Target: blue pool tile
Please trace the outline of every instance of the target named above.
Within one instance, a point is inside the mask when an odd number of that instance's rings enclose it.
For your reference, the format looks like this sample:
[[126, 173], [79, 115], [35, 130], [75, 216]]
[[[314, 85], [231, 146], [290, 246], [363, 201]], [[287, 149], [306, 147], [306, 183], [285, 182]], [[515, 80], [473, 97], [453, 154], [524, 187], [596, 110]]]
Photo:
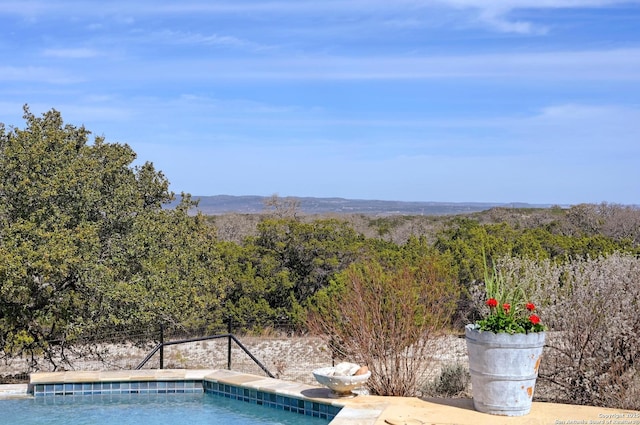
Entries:
[[328, 412], [327, 412], [329, 417], [334, 417], [338, 414], [341, 409], [340, 407], [332, 406], [334, 405], [329, 405], [328, 408]]
[[34, 384], [33, 391], [34, 396], [84, 396], [88, 395], [125, 394], [142, 394], [161, 393], [165, 394], [186, 393], [196, 393], [203, 392], [204, 386], [202, 381], [171, 381], [167, 382], [157, 381], [115, 382], [74, 383], [54, 384]]
[[267, 407], [320, 418], [332, 421], [342, 408], [331, 405], [275, 393], [268, 391], [262, 391], [254, 389], [208, 381], [186, 380], [188, 381], [151, 381], [88, 383], [47, 384], [37, 384], [33, 386], [34, 395], [39, 397], [59, 395], [74, 396], [81, 396], [123, 394], [147, 394], [156, 393], [160, 394], [193, 393], [203, 392], [212, 393], [220, 396]]

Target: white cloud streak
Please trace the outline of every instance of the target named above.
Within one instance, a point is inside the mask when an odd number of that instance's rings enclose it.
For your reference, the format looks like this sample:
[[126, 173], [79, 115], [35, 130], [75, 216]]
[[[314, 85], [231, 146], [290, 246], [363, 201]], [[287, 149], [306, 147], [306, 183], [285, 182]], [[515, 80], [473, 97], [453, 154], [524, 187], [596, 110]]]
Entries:
[[199, 45], [225, 47], [236, 49], [252, 51], [264, 51], [273, 49], [273, 47], [237, 37], [228, 35], [212, 34], [206, 34], [187, 32], [166, 30], [164, 31], [150, 34], [149, 38], [166, 44], [183, 45]]
[[[600, 81], [640, 81], [640, 48], [581, 51], [564, 51], [533, 53], [442, 56], [372, 56], [356, 57], [334, 56], [303, 56], [299, 57], [261, 56], [248, 58], [178, 59], [170, 57], [129, 60], [124, 67], [121, 62], [101, 63], [99, 68], [92, 69], [83, 75], [83, 67], [63, 68], [52, 66], [0, 66], [0, 81], [25, 81], [59, 84], [66, 84], [82, 81], [137, 81], [142, 79], [146, 82], [189, 81], [214, 81], [222, 79], [238, 81], [304, 81], [449, 80], [476, 80], [480, 79], [518, 82], [531, 81], [557, 82]], [[99, 54], [91, 50], [62, 49], [46, 51], [46, 55], [60, 58], [93, 59]], [[235, 43], [230, 40], [224, 42]]]
[[113, 15], [118, 17], [127, 16], [206, 14], [268, 13], [282, 15], [317, 14], [362, 14], [365, 10], [367, 14], [384, 13], [409, 13], [408, 17], [413, 19], [416, 11], [421, 11], [444, 7], [460, 10], [469, 9], [478, 11], [480, 19], [503, 26], [504, 31], [525, 31], [530, 24], [523, 22], [509, 23], [505, 16], [514, 11], [525, 9], [569, 9], [610, 7], [620, 5], [639, 4], [640, 0], [396, 0], [392, 1], [380, 0], [328, 0], [320, 2], [311, 0], [267, 1], [219, 1], [215, 2], [199, 0], [177, 2], [155, 1], [114, 1], [95, 7], [89, 3], [84, 7], [73, 1], [59, 1], [53, 2], [34, 0], [30, 1], [4, 0], [1, 13], [31, 17], [36, 16], [44, 17], [51, 14], [68, 14], [71, 9], [74, 15], [93, 16]]
[[[534, 10], [553, 9], [570, 9], [599, 8], [640, 3], [640, 0], [437, 0], [436, 2], [448, 7], [477, 11], [477, 19], [497, 31], [525, 34], [544, 34], [548, 32], [548, 27], [521, 20], [512, 20], [509, 15], [514, 12], [526, 9]], [[433, 3], [425, 0], [424, 4]]]
[[93, 49], [85, 48], [62, 48], [58, 49], [47, 49], [43, 51], [44, 56], [51, 57], [67, 59], [80, 59], [93, 58], [101, 55], [99, 52]]
[[[296, 58], [282, 57], [189, 61], [162, 64], [154, 62], [137, 64], [138, 75], [157, 79], [174, 78], [177, 74], [182, 79], [195, 80], [217, 78], [240, 80], [403, 80], [446, 79], [495, 79], [561, 81], [579, 81], [600, 80], [637, 81], [640, 77], [640, 48], [593, 51], [573, 51], [519, 54], [502, 54], [419, 57], [378, 57], [308, 56]], [[145, 67], [156, 70], [152, 73], [145, 71]], [[165, 73], [159, 73], [157, 69], [162, 69]], [[126, 75], [119, 76], [126, 79]]]
[[55, 68], [40, 66], [0, 66], [0, 83], [9, 82], [34, 82], [50, 84], [69, 84], [76, 83], [82, 80], [82, 79]]

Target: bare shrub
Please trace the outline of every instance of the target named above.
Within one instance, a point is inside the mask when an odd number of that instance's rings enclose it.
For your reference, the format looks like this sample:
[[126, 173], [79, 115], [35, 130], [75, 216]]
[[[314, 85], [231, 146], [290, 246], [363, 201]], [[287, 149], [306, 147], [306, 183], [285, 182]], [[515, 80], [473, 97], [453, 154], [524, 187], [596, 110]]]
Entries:
[[602, 203], [598, 205], [594, 204], [582, 204], [573, 206], [567, 211], [565, 229], [569, 234], [578, 235], [595, 235], [600, 234], [618, 241], [626, 240], [636, 246], [640, 243], [640, 209], [636, 206], [626, 206], [614, 204]]
[[426, 396], [441, 397], [458, 397], [467, 395], [470, 382], [470, 374], [468, 368], [462, 363], [444, 365], [439, 375], [424, 387], [423, 392]]
[[421, 376], [430, 346], [430, 338], [441, 333], [449, 325], [459, 293], [458, 286], [454, 284], [449, 269], [437, 261], [426, 260], [416, 268], [405, 266], [397, 270], [386, 271], [378, 263], [371, 261], [352, 265], [339, 276], [338, 281], [341, 285], [326, 293], [326, 298], [319, 297], [317, 308], [309, 315], [308, 324], [312, 331], [327, 340], [336, 355], [368, 366], [372, 373], [368, 385], [371, 392], [380, 395], [411, 396], [417, 394], [422, 384]]
[[207, 221], [213, 224], [217, 231], [218, 238], [223, 241], [228, 241], [240, 244], [249, 236], [255, 236], [258, 234], [257, 225], [262, 218], [261, 214], [251, 214], [230, 213], [216, 216], [207, 216]]
[[282, 359], [276, 359], [272, 361], [272, 362], [276, 370], [275, 374], [276, 378], [279, 378], [284, 375], [288, 365], [286, 360]]
[[[636, 369], [640, 358], [640, 316], [637, 311], [640, 298], [640, 260], [629, 255], [614, 254], [606, 258], [575, 260], [568, 264], [564, 274], [565, 279], [559, 282], [554, 304], [549, 307], [549, 324], [554, 329], [561, 331], [561, 338], [550, 340], [553, 363], [544, 371], [546, 378], [562, 391], [568, 399], [583, 404], [617, 407], [628, 404], [626, 393], [628, 387], [638, 384], [638, 373]], [[640, 400], [636, 399], [632, 408], [640, 408]]]
[[602, 230], [603, 234], [616, 240], [629, 240], [635, 246], [640, 245], [640, 208], [631, 206], [625, 206], [603, 203], [599, 207], [600, 214], [604, 219]]
[[287, 197], [281, 198], [278, 194], [274, 194], [264, 200], [264, 206], [271, 209], [272, 213], [279, 218], [297, 218], [300, 214], [300, 199], [295, 197]]
[[512, 258], [502, 259], [499, 263], [506, 275], [529, 283], [529, 291], [537, 301], [544, 321], [550, 330], [540, 371], [540, 377], [537, 392], [550, 400], [587, 405], [640, 409], [640, 337], [640, 316], [638, 312], [640, 300], [640, 259], [628, 254], [615, 254], [593, 259], [575, 259], [562, 264], [556, 264], [547, 260], [539, 261]]

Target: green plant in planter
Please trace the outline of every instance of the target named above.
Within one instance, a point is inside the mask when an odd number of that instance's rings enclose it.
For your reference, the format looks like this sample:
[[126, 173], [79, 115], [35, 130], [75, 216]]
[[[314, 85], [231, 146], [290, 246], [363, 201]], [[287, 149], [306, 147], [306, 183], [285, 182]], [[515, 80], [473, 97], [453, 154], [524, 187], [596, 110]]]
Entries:
[[537, 309], [534, 304], [528, 301], [524, 289], [518, 284], [508, 284], [502, 273], [494, 266], [490, 273], [485, 257], [484, 263], [485, 267], [484, 273], [485, 287], [487, 299], [485, 303], [489, 308], [489, 314], [476, 322], [476, 328], [480, 331], [490, 331], [496, 333], [507, 333], [511, 334], [539, 332], [546, 331], [539, 316], [533, 312]]

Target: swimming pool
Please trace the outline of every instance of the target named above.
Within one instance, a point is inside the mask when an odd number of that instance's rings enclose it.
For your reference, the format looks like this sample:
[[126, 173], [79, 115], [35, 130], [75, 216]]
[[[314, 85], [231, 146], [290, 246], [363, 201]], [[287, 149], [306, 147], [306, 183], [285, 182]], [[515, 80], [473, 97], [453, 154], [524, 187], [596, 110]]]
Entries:
[[[106, 405], [115, 404], [124, 405], [123, 401], [143, 401], [138, 396], [175, 397], [179, 400], [191, 396], [201, 397], [203, 405], [210, 409], [210, 400], [220, 400], [219, 404], [232, 406], [234, 411], [242, 415], [249, 411], [257, 411], [267, 422], [257, 422], [255, 418], [247, 422], [224, 421], [230, 423], [255, 423], [264, 424], [279, 423], [328, 424], [340, 415], [340, 422], [377, 417], [379, 409], [370, 409], [353, 411], [338, 400], [331, 400], [329, 389], [226, 370], [173, 370], [88, 371], [40, 372], [31, 374], [27, 393], [33, 395], [31, 399], [20, 400], [18, 411], [45, 406], [53, 409], [71, 402], [73, 406], [81, 406], [92, 399], [106, 401]], [[9, 404], [0, 399], [0, 423], [5, 423], [2, 413]], [[217, 423], [209, 417], [205, 422], [199, 422], [189, 419], [189, 425]], [[24, 419], [19, 415], [11, 423], [29, 424], [32, 422], [17, 422]], [[50, 412], [50, 415], [65, 414], [65, 409], [59, 412]], [[35, 423], [54, 423], [46, 419]], [[76, 423], [67, 419], [58, 423]], [[192, 413], [184, 413], [182, 417], [189, 417]], [[89, 423], [99, 425], [104, 423], [95, 421]], [[91, 409], [103, 409], [94, 405]], [[173, 420], [169, 423], [183, 423]], [[200, 408], [192, 408], [196, 413]], [[274, 418], [277, 422], [267, 421]], [[153, 423], [165, 423], [159, 420]], [[135, 425], [144, 425], [140, 421]], [[113, 423], [124, 423], [120, 420]]]
[[221, 395], [202, 393], [160, 394], [109, 394], [78, 396], [59, 396], [4, 400], [0, 401], [0, 422], [15, 425], [34, 425], [38, 424], [57, 425], [142, 425], [146, 424], [163, 425], [198, 425], [205, 424], [246, 425], [252, 424], [269, 425], [327, 425], [329, 420], [261, 406], [227, 398]]

